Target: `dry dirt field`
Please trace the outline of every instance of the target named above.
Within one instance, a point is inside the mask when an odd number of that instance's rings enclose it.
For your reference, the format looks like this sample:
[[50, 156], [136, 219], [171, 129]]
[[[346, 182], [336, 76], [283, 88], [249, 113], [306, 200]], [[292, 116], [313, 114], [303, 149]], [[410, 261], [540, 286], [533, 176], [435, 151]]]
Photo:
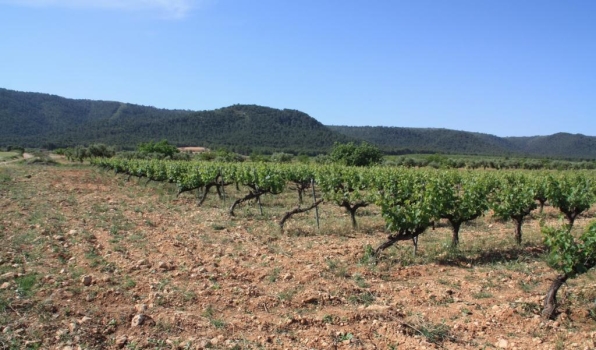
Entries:
[[[365, 247], [378, 245], [386, 238], [378, 209], [372, 206], [360, 211], [358, 230], [353, 230], [348, 216], [339, 208], [327, 202], [321, 208], [321, 228], [317, 229], [313, 211], [290, 218], [283, 234], [276, 225], [283, 212], [296, 206], [297, 195], [293, 192], [263, 199], [263, 216], [255, 204], [239, 206], [233, 219], [224, 210], [232, 203], [211, 194], [201, 208], [190, 193], [176, 198], [170, 184], [148, 183], [86, 166], [48, 166], [11, 164], [0, 168], [0, 349], [400, 349], [596, 349], [596, 272], [591, 272], [569, 282], [559, 291], [560, 313], [555, 321], [542, 321], [539, 316], [543, 296], [556, 272], [545, 264], [537, 213], [524, 224], [524, 245], [518, 248], [513, 241], [513, 224], [494, 221], [489, 215], [462, 227], [460, 250], [449, 250], [450, 228], [443, 223], [421, 236], [418, 256], [412, 257], [412, 244], [407, 242], [386, 251], [376, 266], [368, 262]], [[596, 216], [594, 208], [575, 223], [578, 231]], [[546, 221], [556, 224], [559, 218], [555, 208], [545, 208]], [[241, 194], [230, 187], [228, 196], [238, 198]]]

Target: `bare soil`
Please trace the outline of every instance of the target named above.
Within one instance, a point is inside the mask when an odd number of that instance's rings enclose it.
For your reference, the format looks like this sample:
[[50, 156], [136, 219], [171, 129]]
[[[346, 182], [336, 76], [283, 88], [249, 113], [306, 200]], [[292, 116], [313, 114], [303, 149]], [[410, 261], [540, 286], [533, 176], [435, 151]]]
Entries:
[[[263, 216], [256, 205], [241, 206], [233, 218], [227, 215], [230, 197], [225, 202], [212, 193], [201, 208], [190, 193], [176, 198], [174, 189], [165, 184], [134, 180], [86, 166], [39, 166], [11, 165], [0, 168], [0, 335], [0, 348], [83, 349], [204, 349], [484, 349], [596, 349], [596, 274], [592, 272], [570, 281], [560, 290], [560, 313], [555, 321], [542, 321], [539, 316], [543, 297], [556, 272], [545, 264], [537, 214], [524, 224], [523, 247], [515, 246], [512, 223], [497, 222], [488, 215], [462, 227], [460, 251], [449, 251], [450, 228], [444, 223], [420, 237], [418, 256], [412, 258], [412, 245], [405, 242], [385, 252], [376, 266], [367, 261], [364, 247], [379, 245], [386, 237], [378, 209], [372, 206], [358, 213], [359, 229], [352, 229], [349, 215], [331, 203], [321, 206], [321, 229], [317, 229], [313, 211], [295, 216], [286, 223], [286, 233], [280, 233], [276, 222], [297, 203], [293, 191], [278, 197], [263, 197]], [[578, 232], [594, 217], [594, 208], [575, 222]], [[547, 207], [543, 218], [555, 225], [558, 221], [557, 210]], [[240, 197], [242, 193], [227, 189], [227, 196]]]
[[195, 153], [199, 153], [208, 151], [208, 149], [204, 147], [179, 147], [178, 149], [182, 152], [188, 152]]

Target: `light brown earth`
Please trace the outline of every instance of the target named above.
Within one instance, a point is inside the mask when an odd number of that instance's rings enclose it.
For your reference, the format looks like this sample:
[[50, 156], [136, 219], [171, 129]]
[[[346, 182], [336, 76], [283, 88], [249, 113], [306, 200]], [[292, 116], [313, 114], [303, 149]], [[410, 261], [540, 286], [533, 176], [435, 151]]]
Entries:
[[208, 151], [208, 149], [204, 147], [179, 147], [178, 149], [182, 152], [188, 152], [195, 153], [199, 153]]
[[6, 161], [0, 161], [0, 165], [6, 165], [14, 163], [33, 158], [35, 157], [34, 155], [27, 153], [23, 153], [22, 158], [19, 158]]
[[[361, 229], [351, 230], [349, 216], [328, 202], [321, 207], [321, 230], [317, 230], [313, 211], [290, 219], [283, 235], [275, 222], [296, 203], [295, 193], [263, 198], [263, 217], [255, 205], [241, 206], [233, 219], [224, 210], [232, 203], [211, 195], [201, 208], [190, 194], [175, 198], [173, 188], [163, 184], [141, 182], [86, 166], [42, 166], [12, 165], [0, 167], [0, 349], [40, 348], [45, 349], [203, 349], [565, 349], [596, 349], [596, 276], [594, 271], [571, 281], [560, 290], [561, 313], [555, 321], [542, 321], [539, 316], [542, 297], [556, 273], [545, 264], [536, 213], [524, 226], [524, 246], [518, 249], [513, 242], [513, 225], [484, 217], [462, 228], [460, 252], [448, 252], [450, 230], [444, 223], [421, 236], [418, 257], [412, 258], [412, 244], [402, 242], [396, 249], [388, 249], [377, 266], [363, 262], [365, 245], [377, 246], [385, 237], [378, 208], [365, 208], [358, 217]], [[545, 220], [556, 225], [558, 214], [554, 208], [546, 207]], [[576, 221], [580, 231], [595, 215], [594, 209]], [[241, 196], [230, 188], [227, 195]]]

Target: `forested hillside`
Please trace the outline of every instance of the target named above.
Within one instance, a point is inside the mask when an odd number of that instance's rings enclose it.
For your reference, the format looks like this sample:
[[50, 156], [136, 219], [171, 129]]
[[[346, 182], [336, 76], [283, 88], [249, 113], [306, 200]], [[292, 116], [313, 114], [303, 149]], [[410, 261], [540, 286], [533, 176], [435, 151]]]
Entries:
[[326, 126], [303, 112], [287, 109], [280, 110], [256, 105], [238, 105], [207, 111], [169, 110], [111, 101], [75, 100], [47, 94], [14, 91], [0, 88], [0, 147], [12, 145], [18, 146], [50, 148], [69, 147], [100, 142], [126, 149], [132, 149], [142, 142], [165, 139], [178, 146], [202, 146], [212, 148], [224, 147], [232, 151], [247, 154], [254, 152], [270, 153], [281, 152], [316, 154], [328, 152], [334, 142], [365, 141], [378, 146], [387, 154], [428, 153], [468, 154], [499, 156], [507, 155], [589, 159], [596, 159], [596, 137], [562, 133], [546, 136], [500, 138], [493, 135], [445, 129], [423, 128]]
[[560, 133], [547, 136], [521, 137], [510, 137], [506, 139], [517, 147], [523, 152], [534, 155], [557, 157], [584, 158], [596, 159], [596, 137], [578, 134]]
[[464, 154], [493, 155], [511, 155], [587, 159], [596, 159], [596, 137], [577, 134], [559, 133], [547, 136], [521, 137], [498, 137], [494, 135], [444, 129], [425, 128], [377, 127], [365, 126], [361, 127], [349, 126], [327, 126], [332, 130], [357, 139], [365, 140], [378, 146], [385, 152], [396, 154], [419, 153], [441, 153]]
[[445, 129], [388, 127], [379, 126], [375, 127], [329, 126], [330, 129], [351, 137], [365, 140], [378, 146], [388, 153], [402, 154], [415, 152], [426, 153], [431, 153], [440, 152], [445, 153], [501, 155], [510, 153], [514, 150], [503, 147], [497, 143], [491, 143], [484, 140], [475, 133]]
[[[136, 142], [145, 140], [145, 136], [132, 131], [129, 127], [131, 124], [142, 125], [154, 120], [166, 120], [180, 116], [188, 116], [193, 112], [187, 111], [174, 111], [110, 101], [99, 101], [70, 99], [48, 94], [21, 92], [4, 89], [0, 90], [0, 146], [17, 145], [28, 147], [43, 147], [47, 148], [71, 146], [96, 142], [108, 142], [107, 136], [112, 140], [122, 140], [113, 144], [124, 146], [130, 145], [134, 146]], [[127, 131], [127, 135], [122, 134]]]
[[100, 142], [125, 148], [133, 148], [142, 141], [165, 139], [179, 146], [202, 146], [212, 148], [225, 147], [233, 151], [247, 154], [254, 151], [267, 153], [280, 152], [308, 153], [313, 154], [325, 152], [336, 142], [346, 142], [350, 138], [333, 132], [313, 118], [302, 112], [286, 109], [282, 110], [252, 105], [237, 105], [210, 111], [200, 111], [168, 110], [116, 102], [81, 100], [68, 99], [48, 94], [28, 93], [0, 89], [0, 142], [0, 146], [15, 145], [50, 148], [63, 147]]

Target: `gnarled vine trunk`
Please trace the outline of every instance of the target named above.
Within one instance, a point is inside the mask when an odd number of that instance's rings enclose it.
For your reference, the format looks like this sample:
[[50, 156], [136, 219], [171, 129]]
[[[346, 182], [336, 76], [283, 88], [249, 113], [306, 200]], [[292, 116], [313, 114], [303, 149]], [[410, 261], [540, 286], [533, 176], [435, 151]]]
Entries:
[[573, 227], [575, 219], [579, 214], [580, 213], [578, 210], [575, 210], [571, 211], [565, 211], [564, 213], [569, 223], [570, 227]]
[[320, 199], [318, 200], [308, 207], [304, 208], [302, 208], [299, 206], [294, 209], [287, 212], [286, 212], [282, 218], [279, 223], [280, 228], [283, 232], [283, 228], [285, 223], [289, 218], [295, 214], [302, 213], [306, 212], [315, 208], [324, 201], [322, 200], [324, 199]]
[[375, 257], [378, 257], [381, 252], [386, 249], [390, 247], [396, 243], [400, 241], [407, 240], [413, 240], [416, 250], [417, 246], [417, 240], [418, 236], [424, 232], [427, 228], [427, 226], [419, 227], [412, 231], [404, 231], [388, 236], [387, 241], [383, 243], [375, 249]]
[[516, 243], [519, 245], [523, 244], [522, 243], [522, 232], [523, 216], [514, 216], [513, 219], [515, 222], [516, 227], [515, 228], [515, 235]]
[[358, 209], [362, 207], [365, 207], [369, 205], [367, 202], [361, 201], [357, 202], [352, 206], [348, 201], [344, 201], [339, 205], [345, 208], [349, 213], [351, 218], [352, 226], [354, 229], [357, 228], [357, 223], [355, 218], [355, 214]]
[[449, 220], [450, 223], [452, 227], [452, 239], [451, 246], [454, 248], [458, 246], [459, 242], [459, 233], [462, 222]]
[[555, 278], [552, 283], [546, 295], [543, 306], [542, 317], [545, 319], [552, 319], [555, 315], [557, 305], [557, 301], [556, 297], [557, 293], [561, 286], [565, 283], [568, 278], [568, 275], [560, 275]]

